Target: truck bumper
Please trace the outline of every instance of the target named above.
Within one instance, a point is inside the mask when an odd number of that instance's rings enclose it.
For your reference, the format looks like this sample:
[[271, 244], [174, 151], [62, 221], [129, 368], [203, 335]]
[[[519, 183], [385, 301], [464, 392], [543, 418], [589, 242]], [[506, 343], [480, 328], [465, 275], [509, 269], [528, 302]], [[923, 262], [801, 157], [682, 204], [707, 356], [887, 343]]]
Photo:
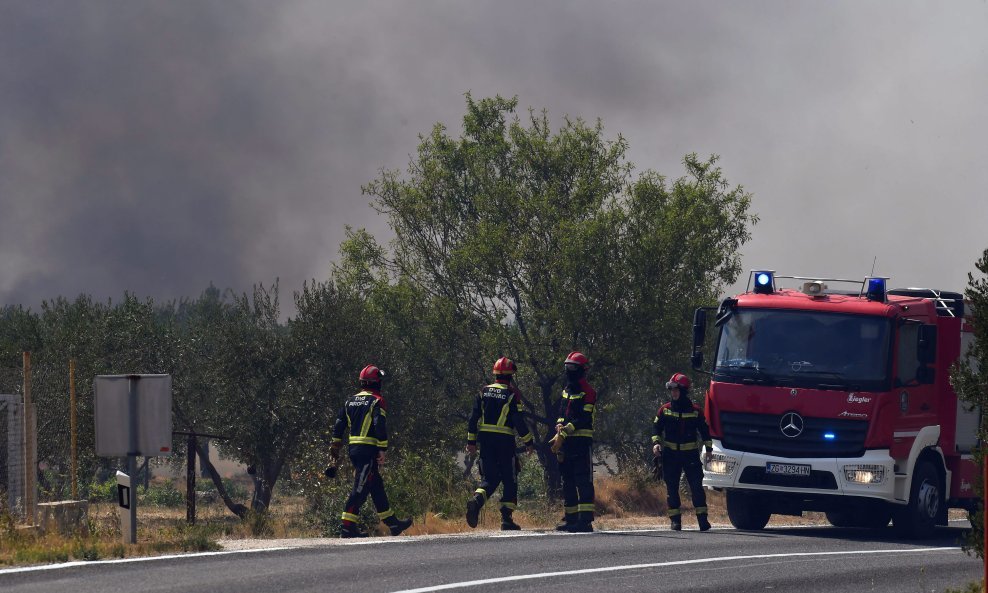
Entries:
[[[850, 458], [786, 458], [725, 449], [719, 440], [713, 440], [714, 461], [723, 459], [726, 464], [704, 464], [703, 486], [716, 489], [739, 489], [810, 495], [851, 496], [879, 499], [890, 502], [897, 502], [894, 495], [895, 478], [894, 471], [894, 462], [887, 449], [866, 451], [862, 457]], [[810, 466], [811, 476], [795, 476], [770, 474], [765, 470], [770, 463]], [[882, 480], [872, 483], [862, 483], [849, 480], [844, 470], [848, 469], [859, 478], [869, 474], [874, 477], [879, 473], [881, 467]], [[717, 469], [724, 473], [716, 473], [711, 469]]]

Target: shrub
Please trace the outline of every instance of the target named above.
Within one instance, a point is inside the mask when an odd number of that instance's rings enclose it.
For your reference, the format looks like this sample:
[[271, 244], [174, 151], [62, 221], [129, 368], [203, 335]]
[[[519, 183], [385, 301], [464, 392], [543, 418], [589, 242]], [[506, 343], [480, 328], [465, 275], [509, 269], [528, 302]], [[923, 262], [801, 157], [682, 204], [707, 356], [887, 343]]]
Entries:
[[112, 502], [117, 500], [117, 485], [116, 478], [112, 477], [102, 482], [96, 481], [90, 483], [86, 489], [88, 493], [87, 499], [92, 502]]
[[161, 507], [173, 507], [186, 505], [186, 495], [175, 487], [174, 482], [170, 480], [166, 482], [158, 484], [153, 484], [144, 492], [139, 494], [139, 504]]

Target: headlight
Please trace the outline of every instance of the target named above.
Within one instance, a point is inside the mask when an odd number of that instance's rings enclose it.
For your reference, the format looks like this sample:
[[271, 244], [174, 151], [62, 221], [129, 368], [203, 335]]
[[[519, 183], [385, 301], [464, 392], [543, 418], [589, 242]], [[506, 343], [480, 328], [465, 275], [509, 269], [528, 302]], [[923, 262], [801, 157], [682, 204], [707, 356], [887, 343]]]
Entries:
[[868, 464], [866, 465], [848, 465], [843, 467], [846, 481], [861, 484], [877, 484], [884, 482], [885, 472], [885, 467], [881, 465], [874, 465]]
[[710, 460], [705, 462], [704, 467], [706, 471], [714, 474], [727, 475], [733, 473], [738, 461], [733, 457], [725, 455], [721, 453], [713, 453]]

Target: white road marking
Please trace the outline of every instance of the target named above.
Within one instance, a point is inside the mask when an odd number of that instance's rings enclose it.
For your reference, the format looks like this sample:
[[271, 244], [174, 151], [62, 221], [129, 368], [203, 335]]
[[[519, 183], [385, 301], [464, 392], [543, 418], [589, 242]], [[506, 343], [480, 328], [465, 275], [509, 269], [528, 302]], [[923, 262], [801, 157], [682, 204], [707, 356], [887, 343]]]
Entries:
[[291, 547], [276, 547], [273, 548], [207, 552], [141, 557], [95, 561], [76, 561], [57, 564], [4, 569], [0, 570], [0, 575], [40, 571], [46, 571], [83, 566], [93, 566], [111, 564], [120, 564], [151, 561], [227, 555], [246, 553], [264, 552], [295, 549]]
[[891, 550], [868, 550], [771, 554], [717, 557], [631, 565], [625, 565], [566, 571], [527, 574], [460, 582], [419, 588], [396, 591], [393, 593], [429, 593], [439, 591], [472, 587], [498, 583], [566, 576], [676, 566], [743, 560], [785, 558], [840, 556], [867, 554], [923, 553], [949, 551], [961, 551], [957, 547], [937, 547], [933, 548], [899, 549]]

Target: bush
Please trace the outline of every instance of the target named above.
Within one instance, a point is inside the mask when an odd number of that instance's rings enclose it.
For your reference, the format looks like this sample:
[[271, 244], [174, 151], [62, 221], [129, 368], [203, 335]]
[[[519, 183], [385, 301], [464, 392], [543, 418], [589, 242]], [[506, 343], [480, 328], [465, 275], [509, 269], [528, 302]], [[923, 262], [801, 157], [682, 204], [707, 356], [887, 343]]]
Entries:
[[250, 495], [246, 486], [240, 481], [229, 478], [223, 478], [222, 481], [224, 488], [232, 500], [237, 501], [244, 501], [248, 499]]
[[102, 482], [94, 481], [87, 486], [88, 494], [87, 499], [92, 502], [112, 502], [117, 500], [117, 485], [116, 478], [112, 477]]
[[983, 593], [984, 589], [984, 582], [982, 579], [981, 581], [971, 582], [964, 586], [958, 589], [950, 588], [945, 591], [945, 593]]
[[161, 507], [171, 507], [184, 506], [186, 503], [186, 497], [184, 493], [176, 489], [173, 481], [169, 481], [159, 484], [153, 484], [144, 492], [139, 495], [139, 504]]
[[[463, 505], [474, 488], [470, 482], [462, 478], [462, 469], [457, 464], [454, 456], [442, 453], [425, 456], [411, 451], [389, 457], [382, 473], [391, 508], [401, 517], [409, 516], [423, 518], [429, 511], [447, 517], [461, 514]], [[352, 468], [347, 464], [343, 464], [336, 479], [319, 483], [305, 489], [315, 522], [323, 533], [329, 536], [338, 535], [341, 514], [352, 485]], [[378, 518], [370, 497], [361, 509], [361, 521], [370, 528], [378, 526]]]

